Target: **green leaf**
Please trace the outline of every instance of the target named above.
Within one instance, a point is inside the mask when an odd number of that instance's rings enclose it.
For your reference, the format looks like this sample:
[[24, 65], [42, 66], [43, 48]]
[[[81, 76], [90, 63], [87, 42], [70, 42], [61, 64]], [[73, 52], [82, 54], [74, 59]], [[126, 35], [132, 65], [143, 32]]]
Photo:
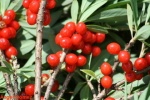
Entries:
[[82, 0], [81, 9], [81, 13], [83, 13], [89, 6], [94, 0]]
[[13, 3], [12, 1], [7, 9], [13, 9], [14, 11], [18, 11], [19, 9], [20, 8], [21, 8], [23, 0], [13, 0]]
[[128, 24], [132, 37], [133, 35], [133, 13], [130, 5], [128, 3], [127, 5], [127, 12]]
[[144, 26], [140, 28], [137, 32], [134, 37], [134, 39], [137, 39], [141, 41], [146, 40], [150, 35], [150, 25], [144, 25]]
[[77, 94], [82, 88], [82, 87], [86, 84], [82, 82], [79, 82], [76, 86], [74, 90], [73, 95], [72, 95], [70, 100], [73, 100], [74, 98]]
[[95, 0], [95, 2], [93, 2], [85, 12], [81, 15], [80, 22], [85, 21], [89, 16], [93, 14], [93, 12], [94, 12], [99, 8], [105, 4], [108, 0]]
[[140, 41], [143, 42], [146, 46], [150, 47], [150, 44], [144, 41]]
[[11, 71], [8, 67], [4, 67], [0, 66], [0, 71], [5, 72], [3, 73], [13, 74], [12, 69]]
[[88, 85], [85, 85], [80, 92], [80, 100], [92, 100], [92, 94], [90, 89]]
[[128, 1], [122, 1], [115, 3], [112, 4], [112, 3], [105, 8], [106, 9], [111, 9], [123, 6], [127, 5], [127, 2], [128, 4], [130, 0], [126, 0]]
[[73, 0], [71, 7], [71, 15], [72, 19], [76, 24], [77, 21], [79, 8], [78, 1], [77, 0]]
[[0, 2], [0, 6], [1, 14], [4, 15], [4, 13], [8, 7], [10, 3], [10, 0], [7, 0], [7, 3], [6, 0], [1, 0]]
[[87, 25], [87, 28], [92, 31], [95, 32], [102, 32], [106, 34], [108, 33], [107, 29], [101, 26], [97, 25]]
[[147, 87], [140, 96], [139, 99], [140, 100], [150, 100], [148, 99], [150, 96], [150, 91], [149, 93], [150, 89], [150, 82]]
[[147, 10], [147, 14], [145, 22], [145, 25], [147, 23], [150, 17], [150, 5], [149, 3]]
[[134, 94], [134, 100], [138, 100], [138, 95], [136, 91]]
[[81, 71], [87, 75], [88, 75], [94, 78], [94, 79], [98, 79], [97, 78], [95, 74], [92, 70], [84, 69], [79, 70]]
[[12, 67], [7, 61], [3, 61], [3, 62], [7, 68], [11, 71], [12, 71]]

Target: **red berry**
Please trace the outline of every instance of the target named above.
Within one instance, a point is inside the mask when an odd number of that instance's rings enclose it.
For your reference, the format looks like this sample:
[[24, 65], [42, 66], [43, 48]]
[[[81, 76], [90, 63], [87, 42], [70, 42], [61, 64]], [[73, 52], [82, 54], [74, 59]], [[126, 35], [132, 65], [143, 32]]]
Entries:
[[80, 44], [82, 40], [82, 36], [79, 34], [73, 34], [71, 38], [72, 42], [73, 45], [76, 46]]
[[136, 77], [135, 73], [133, 72], [129, 73], [125, 73], [125, 75], [127, 82], [131, 82], [135, 81]]
[[76, 48], [79, 49], [83, 49], [85, 46], [85, 44], [83, 40], [77, 45], [76, 44]]
[[76, 26], [74, 22], [68, 22], [64, 27], [73, 33], [75, 32], [76, 28]]
[[28, 9], [27, 8], [26, 13], [27, 17], [28, 15], [35, 14], [33, 13]]
[[22, 5], [23, 5], [24, 8], [28, 9], [29, 8], [29, 4], [30, 4], [32, 0], [24, 0]]
[[103, 76], [100, 81], [101, 84], [104, 88], [109, 89], [112, 85], [113, 80], [112, 79], [110, 76]]
[[4, 38], [0, 38], [0, 48], [1, 50], [5, 50], [9, 48], [10, 46], [10, 44], [9, 40]]
[[65, 66], [67, 72], [69, 73], [73, 73], [76, 69], [76, 65], [70, 65], [66, 64], [66, 68]]
[[57, 80], [55, 80], [53, 85], [51, 89], [51, 92], [56, 92], [58, 90], [59, 86], [59, 84]]
[[101, 52], [101, 51], [100, 47], [96, 46], [93, 46], [92, 49], [92, 56], [94, 57], [98, 56]]
[[87, 61], [86, 57], [82, 55], [78, 55], [77, 66], [80, 67], [84, 66], [85, 65]]
[[62, 36], [63, 37], [71, 37], [73, 33], [69, 30], [66, 28], [62, 28], [60, 32], [60, 33]]
[[13, 21], [9, 24], [9, 26], [15, 28], [13, 29], [18, 30], [20, 28], [20, 24], [16, 21], [15, 20]]
[[72, 45], [72, 42], [70, 38], [68, 37], [63, 37], [60, 41], [60, 45], [61, 47], [66, 49], [70, 49]]
[[147, 54], [146, 52], [145, 58], [147, 61], [148, 65], [150, 65], [150, 52], [148, 52]]
[[135, 74], [136, 78], [136, 80], [141, 80], [143, 78], [143, 74]]
[[83, 54], [90, 54], [92, 52], [92, 48], [91, 44], [85, 44], [83, 49], [82, 50]]
[[56, 51], [56, 55], [60, 58], [62, 54], [62, 51], [58, 51], [57, 53]]
[[56, 5], [56, 1], [54, 0], [47, 0], [46, 8], [49, 9], [53, 9]]
[[107, 51], [111, 54], [117, 54], [121, 51], [121, 47], [120, 46], [118, 43], [113, 42], [107, 45]]
[[25, 88], [25, 93], [30, 96], [33, 96], [34, 95], [34, 91], [35, 85], [33, 84], [28, 84]]
[[80, 22], [76, 25], [76, 32], [82, 35], [84, 35], [86, 33], [87, 29], [86, 25], [84, 24], [86, 23]]
[[16, 30], [12, 27], [8, 27], [8, 28], [10, 31], [10, 38], [15, 38], [16, 36]]
[[111, 97], [108, 97], [103, 100], [115, 100], [115, 99]]
[[4, 15], [3, 18], [3, 22], [4, 20], [5, 24], [8, 24], [6, 25], [10, 24], [13, 19], [10, 15]]
[[68, 53], [70, 54], [67, 54], [65, 58], [65, 62], [70, 65], [75, 65], [76, 64], [78, 59], [76, 55], [72, 53]]
[[45, 25], [45, 26], [50, 24], [51, 20], [50, 12], [47, 10], [44, 12], [44, 18], [43, 25]]
[[55, 43], [58, 45], [60, 45], [60, 41], [61, 41], [63, 37], [62, 36], [60, 33], [58, 33], [55, 38]]
[[40, 100], [44, 100], [44, 97], [41, 97]]
[[127, 73], [131, 73], [133, 70], [133, 65], [131, 61], [130, 61], [126, 63], [122, 63], [122, 69]]
[[32, 14], [34, 13], [31, 14], [27, 16], [27, 20], [28, 24], [32, 25], [36, 24], [37, 14]]
[[9, 16], [11, 16], [12, 20], [14, 20], [16, 16], [16, 14], [14, 10], [6, 10], [4, 14], [4, 15]]
[[118, 56], [118, 60], [123, 63], [126, 63], [130, 61], [130, 53], [124, 50], [123, 50], [119, 52]]
[[107, 62], [106, 62], [102, 63], [102, 65], [100, 67], [100, 69], [103, 75], [110, 75], [112, 72], [112, 66]]
[[137, 58], [135, 62], [134, 61], [134, 66], [136, 69], [137, 70], [142, 70], [146, 68], [147, 66], [148, 68], [148, 64], [146, 59], [144, 58]]
[[106, 34], [102, 33], [96, 33], [96, 42], [98, 43], [102, 43], [105, 39]]
[[0, 14], [0, 21], [2, 21], [2, 16]]
[[96, 42], [96, 35], [94, 34], [93, 33], [91, 39], [90, 43], [92, 44]]
[[41, 3], [37, 0], [31, 0], [33, 1], [29, 4], [29, 8], [28, 8], [32, 13], [37, 14], [39, 10], [40, 4]]
[[92, 37], [91, 39], [92, 35], [92, 33], [90, 31], [86, 31], [86, 32], [83, 36], [83, 41], [89, 43], [92, 41]]
[[42, 74], [41, 79], [41, 83], [43, 84], [49, 79], [49, 75], [47, 74]]
[[56, 68], [58, 65], [60, 60], [58, 56], [55, 54], [51, 54], [47, 57], [47, 61], [48, 63], [51, 67], [52, 68]]
[[0, 36], [3, 38], [10, 39], [11, 37], [11, 32], [9, 28], [3, 28], [0, 33]]
[[16, 48], [12, 46], [9, 47], [9, 48], [5, 50], [5, 55], [9, 58], [11, 58], [13, 56], [17, 56], [18, 52]]

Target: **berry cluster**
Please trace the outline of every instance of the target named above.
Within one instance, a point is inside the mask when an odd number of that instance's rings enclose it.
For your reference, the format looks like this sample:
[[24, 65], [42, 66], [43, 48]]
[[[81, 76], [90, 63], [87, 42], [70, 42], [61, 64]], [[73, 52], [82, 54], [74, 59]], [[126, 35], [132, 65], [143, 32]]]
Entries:
[[[41, 0], [24, 0], [23, 3], [23, 7], [27, 9], [26, 11], [27, 19], [28, 24], [32, 25], [36, 24], [37, 16], [39, 9]], [[51, 20], [51, 18], [49, 10], [54, 8], [56, 5], [56, 1], [54, 0], [47, 0], [46, 9], [45, 7], [44, 14], [44, 18], [43, 25], [45, 26], [49, 24]]]
[[7, 58], [9, 59], [13, 56], [17, 56], [18, 52], [16, 48], [13, 46], [12, 45], [9, 40], [16, 37], [16, 32], [20, 27], [19, 23], [15, 20], [16, 14], [14, 11], [15, 10], [6, 10], [4, 13], [4, 15], [0, 15], [0, 48], [2, 51], [3, 49], [6, 57]]

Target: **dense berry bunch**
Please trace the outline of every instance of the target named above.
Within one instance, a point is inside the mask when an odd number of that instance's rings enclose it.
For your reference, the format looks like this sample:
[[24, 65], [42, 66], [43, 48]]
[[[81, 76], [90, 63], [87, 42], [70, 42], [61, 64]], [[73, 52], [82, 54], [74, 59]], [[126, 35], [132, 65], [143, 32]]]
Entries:
[[3, 50], [4, 50], [5, 54], [6, 57], [10, 59], [12, 56], [17, 56], [18, 52], [16, 48], [13, 46], [12, 45], [9, 40], [16, 37], [16, 32], [19, 28], [20, 27], [19, 23], [15, 20], [16, 14], [14, 11], [15, 10], [6, 10], [4, 13], [4, 15], [0, 15], [0, 49]]
[[[36, 24], [37, 16], [39, 9], [41, 0], [24, 0], [23, 3], [23, 7], [27, 9], [26, 11], [27, 19], [28, 24], [32, 25]], [[43, 25], [45, 25], [45, 26], [49, 24], [51, 20], [51, 18], [49, 10], [54, 8], [56, 5], [56, 1], [54, 0], [47, 0], [46, 9], [45, 7], [44, 14], [44, 18]]]

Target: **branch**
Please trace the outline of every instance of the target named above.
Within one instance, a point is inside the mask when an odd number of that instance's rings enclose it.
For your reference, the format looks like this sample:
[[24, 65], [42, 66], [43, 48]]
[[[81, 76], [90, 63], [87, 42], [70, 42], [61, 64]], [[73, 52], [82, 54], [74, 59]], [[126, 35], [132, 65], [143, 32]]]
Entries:
[[61, 67], [61, 65], [62, 65], [67, 52], [68, 51], [63, 51], [61, 56], [59, 65], [57, 67], [54, 71], [54, 72], [51, 77], [49, 81], [49, 83], [46, 90], [44, 98], [44, 100], [48, 100], [50, 92], [51, 92], [51, 89], [54, 83], [54, 81]]
[[39, 11], [37, 17], [37, 27], [36, 31], [37, 35], [36, 40], [36, 46], [35, 51], [36, 49], [35, 58], [36, 58], [35, 61], [35, 87], [34, 96], [35, 100], [40, 100], [41, 90], [41, 74], [42, 60], [42, 39], [43, 29], [42, 31], [43, 27], [43, 23], [44, 11], [46, 3], [46, 0], [41, 0]]
[[67, 88], [67, 86], [71, 79], [74, 73], [69, 73], [66, 78], [64, 82], [61, 90], [55, 100], [60, 100], [64, 93]]

